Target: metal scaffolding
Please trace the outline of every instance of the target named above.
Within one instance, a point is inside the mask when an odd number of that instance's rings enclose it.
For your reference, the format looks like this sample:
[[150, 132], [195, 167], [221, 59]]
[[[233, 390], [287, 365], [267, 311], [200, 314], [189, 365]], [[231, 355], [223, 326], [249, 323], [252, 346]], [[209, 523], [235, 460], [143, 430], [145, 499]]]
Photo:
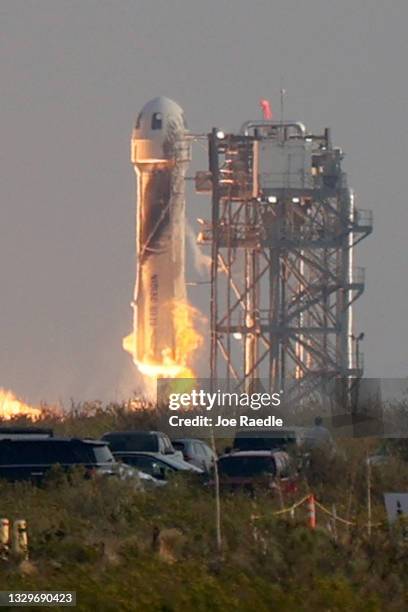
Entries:
[[357, 209], [341, 165], [343, 157], [341, 150], [332, 146], [328, 128], [322, 135], [309, 134], [300, 122], [252, 121], [243, 125], [239, 134], [226, 134], [214, 128], [208, 136], [209, 169], [196, 174], [196, 190], [200, 193], [211, 193], [211, 220], [202, 220], [197, 242], [211, 246], [211, 353], [210, 364], [212, 380], [226, 379], [228, 387], [249, 391], [259, 379], [266, 381], [267, 391], [284, 391], [286, 399], [298, 402], [314, 393], [323, 394], [333, 380], [361, 377], [363, 369], [362, 359], [352, 327], [352, 304], [364, 291], [364, 270], [353, 266], [354, 246], [372, 232], [372, 212]]

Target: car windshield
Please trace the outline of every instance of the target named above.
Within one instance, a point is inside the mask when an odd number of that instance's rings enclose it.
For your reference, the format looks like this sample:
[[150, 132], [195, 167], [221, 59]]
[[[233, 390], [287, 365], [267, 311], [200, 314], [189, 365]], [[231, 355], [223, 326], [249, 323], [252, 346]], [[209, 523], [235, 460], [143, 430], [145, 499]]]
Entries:
[[260, 476], [263, 474], [276, 474], [276, 468], [272, 457], [245, 456], [243, 457], [231, 456], [220, 459], [218, 464], [218, 468], [221, 475], [237, 477], [249, 477]]
[[100, 445], [92, 447], [96, 462], [99, 463], [107, 463], [114, 462], [115, 460], [110, 449], [108, 445]]

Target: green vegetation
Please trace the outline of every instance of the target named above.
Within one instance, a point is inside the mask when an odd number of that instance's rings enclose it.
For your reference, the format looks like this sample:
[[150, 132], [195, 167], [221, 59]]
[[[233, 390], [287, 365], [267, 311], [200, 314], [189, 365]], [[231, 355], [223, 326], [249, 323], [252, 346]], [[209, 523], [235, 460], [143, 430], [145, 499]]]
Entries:
[[[221, 559], [215, 547], [214, 502], [212, 489], [188, 478], [175, 477], [165, 488], [141, 492], [128, 483], [109, 478], [84, 479], [80, 469], [66, 475], [56, 468], [43, 487], [22, 483], [0, 483], [1, 515], [10, 519], [24, 518], [28, 522], [30, 562], [21, 564], [18, 560], [1, 561], [0, 590], [77, 590], [78, 610], [165, 612], [249, 611], [291, 611], [400, 611], [408, 608], [408, 545], [397, 528], [391, 532], [386, 522], [382, 495], [384, 491], [408, 491], [408, 469], [397, 449], [386, 465], [372, 468], [371, 489], [373, 530], [370, 537], [367, 528], [367, 481], [366, 454], [379, 446], [375, 440], [350, 440], [340, 443], [337, 454], [330, 456], [315, 451], [302, 475], [297, 492], [280, 496], [262, 492], [251, 498], [244, 494], [222, 495], [223, 553]], [[129, 412], [125, 406], [102, 406], [94, 404], [74, 408], [63, 422], [48, 414], [40, 425], [52, 425], [59, 434], [96, 437], [108, 430], [130, 427], [156, 427], [159, 418], [154, 411]], [[319, 502], [353, 524], [349, 526], [340, 523], [334, 528], [332, 518], [318, 510], [317, 529], [312, 532], [307, 526], [307, 509], [304, 504], [294, 515], [273, 516], [282, 506], [287, 507], [312, 490]]]

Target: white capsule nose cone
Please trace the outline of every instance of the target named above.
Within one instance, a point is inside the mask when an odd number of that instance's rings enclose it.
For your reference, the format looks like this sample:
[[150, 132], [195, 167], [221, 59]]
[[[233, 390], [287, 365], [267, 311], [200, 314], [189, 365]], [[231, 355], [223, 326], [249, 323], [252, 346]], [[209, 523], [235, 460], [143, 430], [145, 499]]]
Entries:
[[175, 140], [182, 137], [186, 129], [186, 125], [183, 110], [177, 103], [166, 97], [157, 97], [145, 104], [138, 116], [136, 122], [132, 135], [132, 145], [131, 156], [133, 164], [148, 163], [164, 161], [171, 159], [171, 146], [168, 145]]

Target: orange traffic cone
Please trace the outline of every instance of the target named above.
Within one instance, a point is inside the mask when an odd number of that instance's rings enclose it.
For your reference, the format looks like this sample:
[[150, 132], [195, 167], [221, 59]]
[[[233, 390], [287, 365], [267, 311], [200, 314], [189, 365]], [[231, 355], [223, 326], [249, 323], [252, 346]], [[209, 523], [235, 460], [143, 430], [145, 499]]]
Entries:
[[312, 530], [316, 528], [316, 510], [314, 494], [312, 492], [309, 496], [307, 504], [308, 504], [308, 512], [309, 526]]

